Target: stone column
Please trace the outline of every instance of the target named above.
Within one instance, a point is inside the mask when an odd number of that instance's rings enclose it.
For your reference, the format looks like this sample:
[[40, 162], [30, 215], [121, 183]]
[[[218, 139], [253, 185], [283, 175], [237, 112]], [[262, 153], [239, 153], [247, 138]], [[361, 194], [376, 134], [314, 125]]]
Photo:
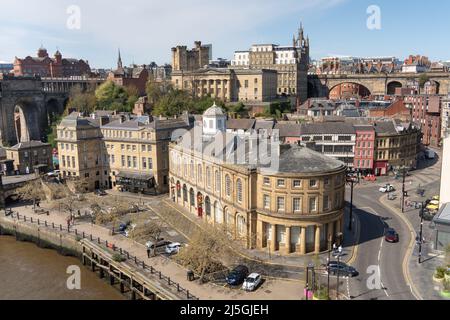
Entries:
[[[332, 222], [331, 221], [328, 225], [328, 233], [327, 238], [328, 244], [328, 248], [332, 248], [333, 242], [334, 242], [335, 234], [333, 229], [334, 227], [334, 223]], [[331, 237], [331, 241], [330, 239]]]
[[256, 247], [259, 249], [263, 248], [264, 237], [263, 222], [260, 220], [258, 220], [257, 223], [256, 240]]
[[271, 252], [275, 252], [276, 250], [276, 235], [277, 229], [275, 224], [272, 224], [271, 227], [271, 235], [270, 248]]
[[285, 248], [286, 254], [290, 254], [291, 252], [291, 227], [286, 226], [285, 243], [286, 247]]
[[321, 226], [316, 226], [315, 233], [315, 253], [320, 253], [320, 238]]
[[300, 253], [302, 254], [306, 254], [306, 229], [305, 227], [301, 227], [301, 232], [300, 237], [301, 241], [300, 246]]

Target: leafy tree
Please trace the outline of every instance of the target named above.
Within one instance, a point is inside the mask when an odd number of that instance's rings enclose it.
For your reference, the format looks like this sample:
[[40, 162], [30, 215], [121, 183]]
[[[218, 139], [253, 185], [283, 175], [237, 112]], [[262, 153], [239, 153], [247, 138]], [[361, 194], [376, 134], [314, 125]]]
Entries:
[[171, 83], [168, 81], [159, 82], [155, 81], [153, 77], [151, 77], [148, 81], [146, 85], [146, 92], [148, 99], [149, 103], [154, 105], [156, 103], [165, 95], [170, 91], [173, 90]]
[[114, 110], [124, 112], [131, 112], [138, 97], [138, 90], [134, 87], [124, 87], [116, 85], [113, 81], [107, 81], [98, 87], [95, 92], [95, 96], [97, 101], [98, 108], [104, 110]]
[[69, 101], [66, 108], [66, 114], [70, 110], [75, 110], [78, 112], [89, 113], [93, 112], [95, 108], [97, 103], [95, 93], [92, 87], [88, 88], [85, 92], [80, 86], [75, 86], [70, 90], [69, 97]]
[[420, 75], [419, 80], [419, 84], [420, 88], [423, 88], [425, 84], [425, 83], [429, 81], [429, 78], [427, 74], [424, 73]]
[[174, 89], [176, 90], [169, 90], [169, 92], [161, 97], [159, 101], [155, 104], [153, 112], [156, 115], [172, 116], [181, 114], [185, 111], [190, 111], [194, 108], [193, 105], [193, 101], [190, 96], [186, 91], [180, 90]]

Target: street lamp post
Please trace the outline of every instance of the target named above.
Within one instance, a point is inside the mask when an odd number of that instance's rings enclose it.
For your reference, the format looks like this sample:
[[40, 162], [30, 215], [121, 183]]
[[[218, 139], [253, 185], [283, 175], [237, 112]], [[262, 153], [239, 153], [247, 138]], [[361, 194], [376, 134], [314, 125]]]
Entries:
[[358, 183], [354, 176], [350, 176], [352, 177], [347, 177], [347, 183], [350, 184], [351, 190], [350, 206], [349, 217], [349, 224], [348, 228], [351, 232], [352, 228], [353, 212], [353, 197], [354, 185]]
[[419, 250], [418, 263], [421, 264], [422, 262], [422, 249], [423, 233], [423, 229], [424, 211], [425, 204], [426, 203], [422, 202], [421, 211], [421, 216], [420, 229]]
[[337, 273], [337, 279], [336, 296], [336, 300], [339, 300], [339, 279], [340, 267], [339, 269], [340, 263], [340, 253], [338, 253], [337, 260], [338, 264]]
[[330, 300], [330, 279], [329, 264], [331, 260], [331, 252], [332, 246], [331, 244], [332, 240], [332, 236], [330, 233], [329, 240], [329, 248], [327, 262], [327, 267], [326, 265], [327, 273], [327, 292], [328, 300]]

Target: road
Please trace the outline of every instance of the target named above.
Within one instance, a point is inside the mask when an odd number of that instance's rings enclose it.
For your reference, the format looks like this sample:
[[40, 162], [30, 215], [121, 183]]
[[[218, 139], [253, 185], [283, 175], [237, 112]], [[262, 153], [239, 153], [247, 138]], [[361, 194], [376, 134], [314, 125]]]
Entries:
[[[415, 298], [406, 282], [403, 271], [403, 262], [408, 245], [411, 240], [410, 232], [406, 225], [402, 222], [398, 216], [382, 204], [379, 200], [381, 194], [377, 191], [378, 187], [375, 186], [371, 188], [356, 188], [355, 191], [358, 195], [354, 200], [354, 204], [357, 208], [355, 212], [358, 215], [360, 223], [360, 235], [358, 253], [359, 253], [353, 265], [360, 273], [358, 277], [350, 280], [349, 289], [351, 298], [363, 300], [383, 300], [387, 299], [398, 300], [411, 300]], [[384, 231], [388, 226], [396, 229], [400, 236], [399, 243], [392, 244], [384, 241]], [[381, 276], [378, 283], [375, 277], [377, 274]]]

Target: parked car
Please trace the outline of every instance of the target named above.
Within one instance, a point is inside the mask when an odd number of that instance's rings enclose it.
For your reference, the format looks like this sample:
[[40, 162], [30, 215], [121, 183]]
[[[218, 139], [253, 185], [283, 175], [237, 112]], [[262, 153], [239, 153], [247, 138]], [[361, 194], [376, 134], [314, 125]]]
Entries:
[[385, 232], [385, 241], [392, 243], [395, 243], [399, 241], [399, 236], [397, 232], [392, 228], [387, 228]]
[[146, 244], [147, 248], [151, 248], [150, 249], [161, 247], [171, 243], [163, 238], [159, 238], [157, 242], [156, 240], [156, 245], [154, 241], [147, 241]]
[[249, 273], [249, 271], [247, 267], [242, 265], [240, 265], [236, 267], [227, 275], [226, 280], [227, 285], [236, 286], [242, 284]]
[[165, 248], [165, 252], [168, 254], [174, 254], [178, 253], [181, 247], [181, 244], [177, 242], [172, 243], [168, 244], [167, 244]]
[[261, 283], [262, 279], [261, 275], [257, 273], [252, 273], [245, 279], [243, 284], [242, 289], [246, 291], [255, 291]]
[[49, 177], [59, 177], [60, 171], [61, 170], [53, 170], [55, 171], [48, 172], [47, 175]]
[[382, 193], [386, 193], [395, 191], [395, 189], [392, 185], [388, 184], [384, 185], [386, 186], [380, 187], [379, 191]]
[[98, 190], [95, 190], [95, 194], [98, 196], [106, 196], [107, 194], [104, 190], [100, 189], [96, 189]]
[[327, 264], [327, 272], [331, 275], [337, 275], [347, 277], [355, 277], [359, 274], [355, 268], [344, 263], [342, 262], [332, 261]]

